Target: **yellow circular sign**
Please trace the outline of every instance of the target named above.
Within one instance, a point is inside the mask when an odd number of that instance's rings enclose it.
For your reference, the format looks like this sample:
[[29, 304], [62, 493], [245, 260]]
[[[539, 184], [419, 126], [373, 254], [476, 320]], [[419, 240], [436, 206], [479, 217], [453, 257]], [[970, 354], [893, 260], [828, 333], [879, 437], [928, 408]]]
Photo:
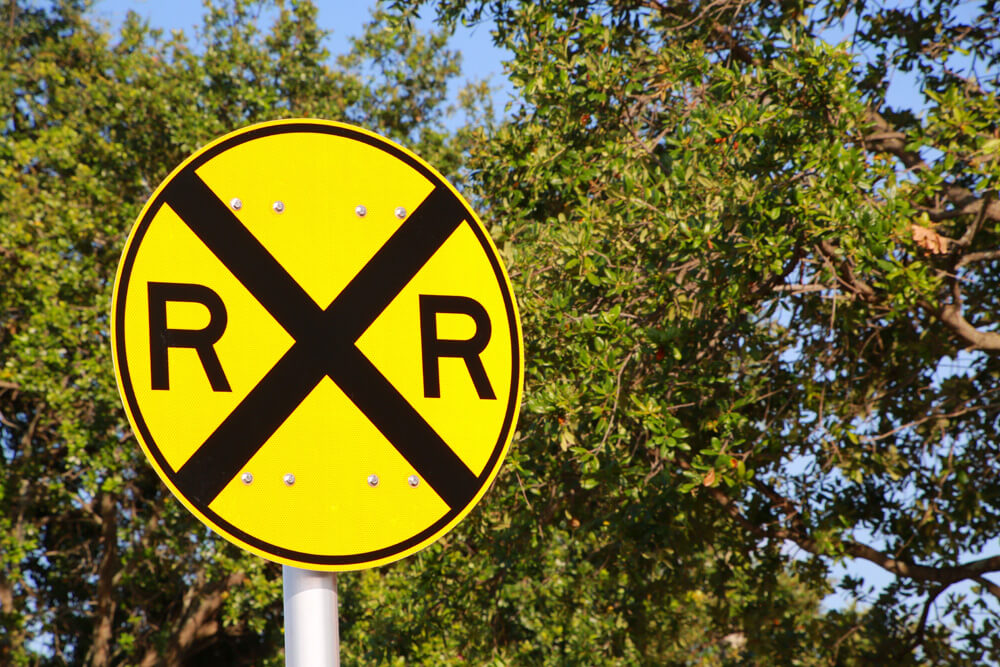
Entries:
[[112, 308], [112, 343], [118, 384], [128, 416], [143, 449], [167, 486], [196, 516], [227, 539], [268, 559], [309, 569], [352, 570], [387, 563], [422, 549], [456, 525], [484, 495], [509, 447], [521, 399], [523, 347], [514, 295], [497, 251], [481, 222], [458, 192], [424, 160], [386, 139], [356, 127], [316, 120], [288, 120], [255, 125], [224, 136], [195, 153], [170, 174], [143, 209], [127, 241], [117, 275]]

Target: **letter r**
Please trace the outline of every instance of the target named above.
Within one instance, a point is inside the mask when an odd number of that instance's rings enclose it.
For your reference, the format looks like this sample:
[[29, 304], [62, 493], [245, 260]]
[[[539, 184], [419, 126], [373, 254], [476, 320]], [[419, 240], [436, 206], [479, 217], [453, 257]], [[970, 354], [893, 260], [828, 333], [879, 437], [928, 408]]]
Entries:
[[[419, 295], [419, 301], [424, 389], [424, 396], [430, 398], [440, 398], [439, 358], [444, 357], [460, 358], [464, 361], [480, 399], [496, 399], [495, 394], [490, 384], [480, 357], [491, 337], [491, 324], [487, 312], [480, 303], [468, 297], [436, 295]], [[442, 339], [438, 338], [436, 317], [438, 313], [464, 314], [472, 318], [476, 327], [475, 332], [469, 340]]]
[[[196, 284], [148, 282], [149, 333], [151, 384], [152, 390], [169, 390], [168, 350], [172, 347], [195, 349], [214, 392], [229, 392], [231, 389], [213, 346], [222, 337], [227, 325], [227, 313], [221, 298], [208, 287]], [[208, 325], [201, 330], [181, 329], [170, 329], [167, 325], [166, 305], [168, 301], [177, 302], [199, 303], [208, 309], [210, 317]]]

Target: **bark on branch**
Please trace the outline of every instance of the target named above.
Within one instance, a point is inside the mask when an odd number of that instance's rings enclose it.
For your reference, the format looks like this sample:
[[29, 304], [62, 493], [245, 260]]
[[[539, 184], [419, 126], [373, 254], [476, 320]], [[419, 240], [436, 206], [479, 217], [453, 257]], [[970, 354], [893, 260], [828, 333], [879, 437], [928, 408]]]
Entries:
[[225, 591], [248, 581], [244, 572], [236, 572], [221, 580], [190, 590], [185, 597], [185, 604], [178, 630], [171, 640], [165, 655], [160, 656], [151, 648], [146, 654], [141, 663], [142, 667], [152, 667], [162, 665], [169, 667], [181, 667], [198, 647], [220, 633], [223, 628], [217, 616], [223, 604]]
[[[918, 172], [930, 168], [918, 152], [906, 149], [906, 135], [896, 130], [883, 116], [873, 109], [868, 109], [866, 116], [871, 131], [865, 138], [866, 146], [876, 152], [885, 153], [895, 156], [910, 171]], [[1000, 221], [1000, 201], [986, 197], [979, 197], [970, 189], [952, 184], [944, 186], [941, 191], [942, 197], [952, 205], [952, 209], [934, 208], [928, 209], [928, 216], [935, 222], [967, 214], [980, 214], [993, 221]]]
[[846, 259], [837, 261], [837, 249], [829, 241], [823, 240], [817, 244], [816, 249], [828, 265], [835, 277], [843, 286], [857, 297], [862, 299], [869, 300], [873, 299], [877, 294], [873, 288], [854, 273], [852, 262]]
[[[976, 328], [962, 314], [963, 299], [961, 281], [956, 275], [952, 280], [952, 302], [940, 307], [939, 318], [959, 336], [969, 344], [979, 349], [988, 350], [1000, 350], [1000, 334], [990, 331], [984, 331]], [[993, 198], [992, 193], [987, 193], [983, 200], [983, 207], [973, 223], [959, 242], [963, 247], [968, 247], [971, 243], [972, 239], [985, 220], [986, 216], [986, 210]], [[954, 264], [956, 268], [962, 265], [966, 256], [956, 258]], [[982, 257], [985, 253], [973, 253]]]
[[869, 109], [866, 114], [866, 119], [873, 131], [866, 136], [865, 140], [870, 147], [876, 151], [890, 154], [898, 158], [907, 169], [914, 171], [927, 169], [928, 165], [921, 157], [918, 152], [906, 149], [906, 135], [896, 130], [883, 116], [873, 109]]
[[969, 344], [979, 349], [992, 351], [1000, 350], [1000, 334], [993, 332], [979, 330], [965, 319], [961, 311], [961, 304], [951, 303], [942, 307], [939, 312], [940, 319], [965, 341]]
[[[845, 554], [863, 559], [878, 565], [892, 574], [927, 583], [950, 584], [969, 579], [976, 580], [986, 573], [1000, 571], [1000, 556], [994, 556], [951, 566], [928, 566], [893, 557], [864, 544], [851, 540], [840, 542]], [[719, 488], [711, 487], [706, 489], [710, 496], [730, 517], [734, 522], [755, 537], [771, 540], [789, 540], [808, 552], [818, 556], [829, 556], [810, 535], [796, 513], [789, 513], [788, 508], [795, 505], [794, 501], [783, 497], [772, 489], [766, 494], [773, 506], [775, 497], [783, 500], [773, 507], [791, 518], [794, 528], [777, 527], [769, 528], [754, 523], [745, 518], [731, 497]]]
[[981, 585], [999, 600], [1000, 600], [1000, 585], [995, 583], [981, 575], [973, 578], [974, 580]]
[[97, 601], [95, 613], [96, 619], [90, 662], [93, 667], [105, 667], [111, 663], [111, 645], [115, 605], [113, 595], [114, 576], [118, 568], [117, 547], [117, 506], [112, 494], [105, 492], [100, 497], [100, 516], [102, 527], [102, 545], [104, 550], [98, 570]]

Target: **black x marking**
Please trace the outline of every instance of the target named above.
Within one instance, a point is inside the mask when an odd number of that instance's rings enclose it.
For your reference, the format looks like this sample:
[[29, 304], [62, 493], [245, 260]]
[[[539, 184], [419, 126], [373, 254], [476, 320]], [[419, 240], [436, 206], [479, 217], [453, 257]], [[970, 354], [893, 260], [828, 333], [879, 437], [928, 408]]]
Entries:
[[173, 480], [183, 495], [206, 508], [325, 376], [330, 377], [422, 477], [453, 510], [466, 506], [480, 488], [477, 477], [355, 345], [358, 339], [468, 215], [452, 193], [439, 185], [421, 204], [324, 311], [312, 299], [192, 169], [178, 175], [165, 189], [165, 201], [296, 342], [175, 474]]

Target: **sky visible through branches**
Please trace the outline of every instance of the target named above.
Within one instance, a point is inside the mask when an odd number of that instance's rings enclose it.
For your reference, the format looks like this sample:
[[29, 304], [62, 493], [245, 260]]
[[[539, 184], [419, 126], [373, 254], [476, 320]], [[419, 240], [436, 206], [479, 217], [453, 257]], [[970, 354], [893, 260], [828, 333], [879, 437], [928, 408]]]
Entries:
[[[458, 88], [467, 80], [488, 79], [493, 89], [494, 107], [501, 115], [508, 104], [515, 101], [513, 87], [503, 74], [503, 62], [510, 54], [492, 45], [491, 26], [485, 23], [471, 28], [460, 26], [450, 45], [463, 55], [463, 76], [453, 83], [449, 91], [452, 102], [456, 102]], [[169, 35], [171, 30], [182, 30], [189, 39], [194, 39], [204, 11], [201, 0], [175, 0], [165, 3], [148, 0], [97, 0], [91, 12], [93, 17], [106, 23], [113, 35], [131, 9]], [[361, 34], [375, 4], [340, 1], [320, 4], [319, 24], [332, 32], [325, 45], [334, 56], [349, 51], [351, 38]], [[834, 569], [835, 576], [863, 578], [870, 592], [869, 601], [873, 602], [893, 577], [877, 566], [859, 559], [845, 561]], [[892, 76], [886, 96], [893, 107], [914, 109], [918, 112], [926, 107], [914, 75], [897, 71]], [[824, 34], [825, 41], [833, 44], [848, 43], [859, 65], [869, 57], [861, 50], [853, 47], [857, 18], [849, 15], [840, 23], [829, 26]], [[966, 373], [976, 359], [976, 354], [961, 352], [955, 359], [943, 359], [934, 378], [939, 383], [953, 375]], [[976, 64], [958, 57], [947, 63], [952, 70], [976, 76]], [[848, 600], [841, 592], [827, 596], [825, 604], [831, 607], [843, 606]], [[1000, 553], [1000, 539], [991, 541], [988, 551], [965, 556], [980, 558]], [[802, 459], [791, 459], [787, 465], [794, 469], [808, 467], [812, 462]], [[424, 15], [419, 26], [426, 31], [434, 26], [431, 17]], [[864, 541], [877, 546], [878, 539], [870, 535], [857, 535]], [[461, 118], [453, 117], [446, 123], [453, 130], [461, 123]], [[953, 587], [953, 593], [967, 592], [971, 583]], [[907, 2], [888, 2], [887, 6], [907, 6]], [[789, 542], [788, 550], [793, 556], [798, 548]], [[935, 607], [945, 608], [944, 596]], [[266, 14], [260, 18], [265, 25], [270, 23]], [[933, 160], [935, 156], [926, 154], [925, 159]], [[970, 7], [966, 10], [971, 14], [975, 8]]]

